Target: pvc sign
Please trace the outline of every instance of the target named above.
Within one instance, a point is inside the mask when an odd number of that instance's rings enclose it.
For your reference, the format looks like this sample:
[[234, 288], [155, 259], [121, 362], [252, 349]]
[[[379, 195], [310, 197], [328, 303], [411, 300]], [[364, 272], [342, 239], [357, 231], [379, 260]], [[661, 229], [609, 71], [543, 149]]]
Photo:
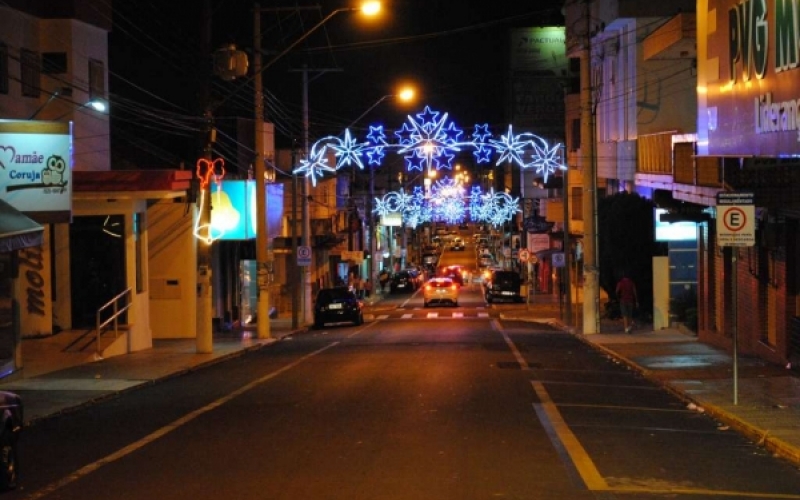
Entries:
[[[220, 183], [211, 183], [211, 225], [213, 230], [222, 233], [221, 240], [247, 240], [256, 238], [256, 185], [254, 180], [224, 180]], [[278, 184], [266, 184], [266, 197], [267, 203], [266, 214], [268, 226], [269, 238], [280, 236], [281, 228], [280, 224], [283, 216], [283, 186]]]
[[24, 212], [36, 220], [46, 220], [50, 222], [70, 222], [71, 216], [73, 152], [71, 123], [36, 121], [24, 121], [0, 120], [0, 198], [18, 210]]

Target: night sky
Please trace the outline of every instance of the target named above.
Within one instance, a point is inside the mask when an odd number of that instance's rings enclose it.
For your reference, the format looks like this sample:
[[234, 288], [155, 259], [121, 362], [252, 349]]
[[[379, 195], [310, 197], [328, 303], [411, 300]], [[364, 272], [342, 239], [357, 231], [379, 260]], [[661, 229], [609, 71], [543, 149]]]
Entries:
[[[514, 27], [562, 25], [561, 0], [498, 0], [487, 2], [468, 0], [384, 0], [381, 17], [367, 21], [358, 13], [340, 12], [306, 40], [263, 72], [270, 119], [276, 123], [278, 147], [302, 135], [302, 79], [299, 70], [305, 62], [312, 70], [308, 90], [312, 140], [328, 134], [337, 135], [382, 96], [394, 92], [399, 82], [412, 81], [421, 93], [416, 106], [404, 109], [387, 100], [371, 111], [360, 125], [383, 121], [389, 128], [400, 125], [406, 115], [421, 110], [426, 104], [448, 113], [457, 123], [468, 127], [477, 122], [503, 123], [503, 83], [508, 29]], [[203, 44], [203, 1], [190, 3], [139, 1], [114, 3], [114, 27], [110, 37], [109, 62], [112, 109], [112, 145], [115, 168], [174, 168], [180, 160], [192, 165], [202, 141], [204, 103], [208, 102], [220, 127], [234, 117], [253, 117], [253, 93], [251, 76], [228, 83], [212, 75], [210, 52], [230, 43], [250, 54], [253, 44], [253, 2], [249, 0], [207, 0], [212, 14], [207, 25], [212, 36], [208, 45]], [[350, 3], [321, 1], [321, 9], [296, 12], [262, 12], [261, 19], [265, 63], [331, 12]], [[234, 143], [224, 137], [219, 140], [220, 154], [231, 154]], [[307, 4], [261, 1], [261, 9]]]

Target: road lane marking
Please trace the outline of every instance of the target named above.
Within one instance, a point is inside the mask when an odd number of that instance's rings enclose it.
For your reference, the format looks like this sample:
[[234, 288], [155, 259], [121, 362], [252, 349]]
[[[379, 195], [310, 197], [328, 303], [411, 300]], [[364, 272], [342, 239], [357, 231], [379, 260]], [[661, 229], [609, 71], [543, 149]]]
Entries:
[[556, 449], [563, 458], [569, 460], [568, 464], [572, 466], [579, 476], [586, 488], [597, 491], [608, 490], [608, 485], [595, 466], [588, 454], [567, 425], [560, 413], [541, 382], [530, 381], [538, 397], [540, 402], [534, 404], [534, 408], [547, 433]]
[[239, 388], [225, 396], [218, 399], [179, 418], [144, 437], [92, 463], [86, 465], [76, 471], [25, 497], [28, 500], [34, 500], [42, 498], [92, 473], [104, 466], [117, 461], [150, 444], [187, 424], [206, 413], [217, 408], [259, 385], [272, 379], [339, 344], [337, 340], [274, 371]]
[[572, 479], [581, 482], [578, 486], [583, 486], [592, 491], [603, 491], [625, 493], [638, 493], [654, 495], [680, 495], [715, 496], [731, 498], [754, 498], [800, 500], [800, 495], [794, 494], [769, 493], [705, 489], [699, 488], [695, 489], [679, 486], [663, 488], [649, 488], [645, 486], [610, 486], [601, 475], [588, 454], [562, 417], [557, 407], [540, 381], [530, 381], [540, 401], [533, 405], [536, 413], [557, 452], [565, 463]]
[[453, 318], [463, 318], [464, 314], [463, 312], [454, 312], [452, 315]]
[[413, 314], [403, 314], [401, 317], [401, 319], [411, 319], [413, 316]]
[[427, 318], [437, 318], [439, 313], [434, 312], [431, 312], [427, 313]]
[[527, 362], [521, 354], [502, 326], [499, 321], [495, 319], [491, 321], [492, 329], [500, 333], [523, 371], [530, 370], [530, 367]]
[[487, 318], [489, 317], [489, 313], [480, 312], [479, 314], [478, 312], [478, 317], [481, 318]]

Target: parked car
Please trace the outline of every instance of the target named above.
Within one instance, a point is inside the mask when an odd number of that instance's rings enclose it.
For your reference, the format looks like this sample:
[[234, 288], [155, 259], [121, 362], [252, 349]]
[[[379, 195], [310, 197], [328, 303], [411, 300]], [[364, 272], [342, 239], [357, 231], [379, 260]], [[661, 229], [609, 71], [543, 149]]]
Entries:
[[419, 281], [408, 271], [400, 271], [392, 276], [390, 283], [390, 289], [391, 293], [402, 293], [400, 292], [410, 293], [414, 291], [418, 288]]
[[321, 328], [327, 323], [331, 323], [350, 322], [357, 326], [363, 324], [363, 304], [358, 298], [355, 293], [345, 286], [321, 289], [317, 294], [314, 305], [314, 327]]
[[485, 299], [487, 303], [491, 303], [496, 300], [508, 300], [516, 302], [522, 302], [521, 289], [521, 280], [520, 275], [516, 271], [502, 270], [493, 270], [489, 277], [484, 283]]
[[442, 304], [449, 303], [454, 306], [458, 306], [459, 291], [460, 289], [459, 285], [450, 278], [446, 277], [435, 277], [425, 283], [423, 291], [423, 303], [424, 307], [428, 307], [432, 303]]
[[0, 411], [2, 415], [2, 430], [0, 430], [0, 490], [6, 491], [16, 488], [18, 480], [18, 453], [17, 449], [19, 436], [23, 426], [23, 406], [21, 398], [17, 394], [7, 391], [0, 391]]

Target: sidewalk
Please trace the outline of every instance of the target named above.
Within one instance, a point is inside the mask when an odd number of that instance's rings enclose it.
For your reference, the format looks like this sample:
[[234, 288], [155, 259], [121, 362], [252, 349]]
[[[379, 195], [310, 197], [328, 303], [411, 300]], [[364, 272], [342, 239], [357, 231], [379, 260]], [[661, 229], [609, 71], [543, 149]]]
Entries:
[[254, 350], [259, 349], [292, 334], [291, 318], [271, 320], [271, 339], [257, 339], [255, 331], [249, 331], [214, 335], [213, 352], [208, 354], [197, 354], [195, 339], [154, 340], [152, 349], [86, 363], [86, 354], [76, 359], [62, 351], [66, 340], [58, 339], [58, 335], [41, 339], [24, 339], [22, 347], [24, 377], [13, 380], [0, 380], [0, 390], [14, 391], [23, 398], [25, 425], [33, 425], [38, 420], [76, 409], [122, 392], [153, 383]]
[[[560, 306], [548, 296], [539, 296], [534, 304], [492, 306], [504, 320], [533, 321], [550, 323], [572, 333], [580, 339], [637, 370], [686, 402], [687, 408], [708, 414], [733, 430], [737, 430], [774, 453], [800, 465], [800, 378], [792, 371], [752, 358], [739, 358], [738, 363], [737, 394], [738, 404], [734, 404], [733, 358], [726, 351], [698, 342], [694, 336], [672, 329], [653, 331], [651, 326], [640, 326], [631, 334], [625, 334], [620, 321], [601, 320], [600, 333], [584, 335], [576, 328], [562, 324]], [[90, 404], [118, 393], [184, 373], [273, 343], [293, 333], [290, 319], [278, 319], [271, 322], [272, 339], [259, 340], [250, 335], [215, 337], [212, 354], [197, 354], [194, 340], [157, 340], [150, 350], [72, 366], [47, 365], [52, 348], [38, 339], [23, 341], [23, 356], [26, 367], [35, 368], [26, 372], [26, 378], [10, 381], [0, 381], [0, 389], [17, 392], [24, 400], [26, 425], [34, 424], [38, 420]], [[46, 366], [56, 367], [55, 371], [47, 371]], [[380, 302], [373, 298], [368, 305]]]

